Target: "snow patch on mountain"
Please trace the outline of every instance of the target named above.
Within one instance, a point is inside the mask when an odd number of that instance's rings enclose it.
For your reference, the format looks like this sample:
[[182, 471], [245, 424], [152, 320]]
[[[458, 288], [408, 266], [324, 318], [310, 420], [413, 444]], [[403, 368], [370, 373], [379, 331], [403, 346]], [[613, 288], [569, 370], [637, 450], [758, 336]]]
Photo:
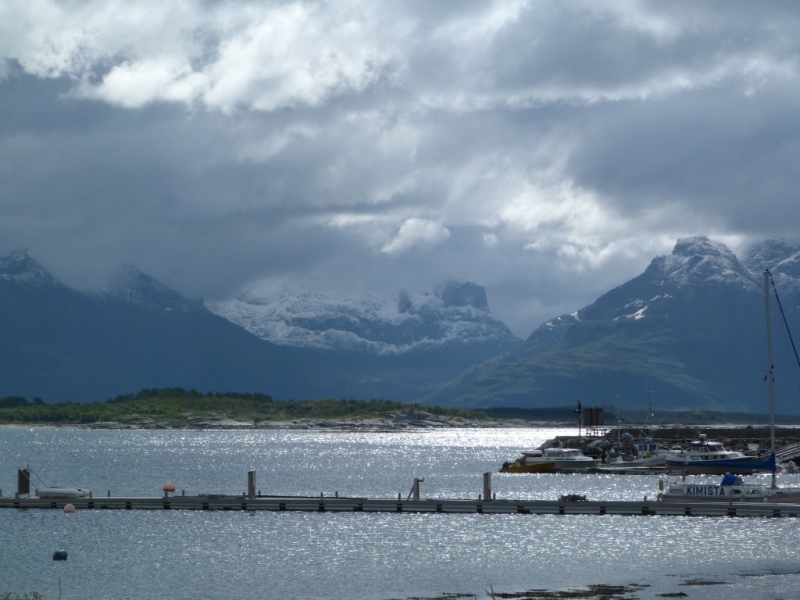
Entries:
[[672, 285], [680, 287], [702, 283], [721, 284], [739, 284], [750, 287], [753, 282], [751, 273], [724, 244], [711, 241], [707, 237], [700, 236], [679, 239], [670, 255], [655, 258], [648, 269], [660, 270], [663, 285]]
[[178, 292], [160, 282], [132, 265], [124, 265], [104, 292], [108, 295], [128, 303], [141, 305], [156, 310], [177, 311], [182, 312], [205, 311], [203, 301], [187, 299]]
[[42, 265], [32, 258], [24, 251], [15, 251], [10, 254], [0, 258], [0, 279], [9, 282], [14, 282], [21, 285], [48, 287], [58, 287], [61, 285]]
[[395, 355], [453, 345], [489, 345], [508, 350], [519, 342], [502, 322], [490, 313], [484, 288], [471, 283], [451, 282], [432, 293], [412, 293], [402, 292], [395, 296], [366, 295], [356, 296], [337, 296], [305, 291], [299, 292], [286, 290], [272, 297], [261, 297], [248, 293], [231, 300], [207, 304], [208, 309], [261, 338], [277, 344], [328, 349], [352, 350], [380, 355]]

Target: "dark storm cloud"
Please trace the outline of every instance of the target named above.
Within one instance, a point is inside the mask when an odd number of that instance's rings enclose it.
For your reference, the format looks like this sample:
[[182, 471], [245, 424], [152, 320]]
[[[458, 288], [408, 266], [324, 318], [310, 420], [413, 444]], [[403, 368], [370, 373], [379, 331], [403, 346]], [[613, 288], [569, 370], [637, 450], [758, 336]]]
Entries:
[[654, 255], [668, 252], [677, 237], [703, 232], [738, 247], [759, 236], [793, 236], [800, 206], [792, 197], [800, 151], [798, 10], [791, 4], [756, 5], [748, 2], [461, 2], [457, 3], [271, 2], [47, 1], [35, 4], [12, 0], [0, 8], [0, 122], [0, 253], [23, 247], [71, 284], [97, 287], [118, 264], [132, 263], [187, 295], [219, 300], [246, 289], [275, 290], [285, 286], [334, 291], [390, 291], [432, 288], [450, 276], [486, 284], [491, 308], [522, 336], [546, 318], [576, 310], [606, 290], [639, 273]]

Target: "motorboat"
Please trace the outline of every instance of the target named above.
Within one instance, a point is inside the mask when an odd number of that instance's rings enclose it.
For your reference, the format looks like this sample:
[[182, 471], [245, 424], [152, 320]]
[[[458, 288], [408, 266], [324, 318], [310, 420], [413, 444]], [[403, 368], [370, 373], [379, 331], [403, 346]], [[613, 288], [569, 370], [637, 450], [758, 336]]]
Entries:
[[636, 439], [629, 433], [624, 433], [621, 438], [620, 448], [621, 452], [615, 458], [608, 461], [605, 466], [610, 468], [617, 467], [631, 468], [632, 467], [645, 467], [652, 468], [665, 466], [668, 452], [663, 446], [660, 441], [650, 438], [642, 439]]
[[31, 497], [32, 482], [30, 477], [33, 475], [43, 484], [42, 487], [33, 488], [35, 496], [44, 499], [63, 499], [89, 497], [91, 493], [88, 489], [64, 487], [54, 485], [48, 485], [28, 466], [24, 469], [18, 469], [17, 490], [17, 494], [22, 497]]
[[766, 470], [759, 456], [749, 456], [737, 451], [727, 450], [721, 442], [708, 440], [706, 434], [700, 434], [697, 440], [691, 441], [688, 448], [676, 453], [669, 453], [665, 458], [665, 464], [670, 471], [679, 471], [686, 474], [751, 474], [757, 470]]
[[522, 456], [513, 463], [504, 463], [501, 472], [514, 473], [548, 472], [561, 471], [586, 470], [597, 466], [596, 461], [592, 458], [584, 455], [580, 450], [567, 448], [553, 447], [545, 449], [523, 452]]
[[718, 484], [694, 483], [684, 481], [666, 486], [666, 490], [658, 495], [659, 500], [667, 502], [763, 502], [786, 503], [800, 503], [800, 488], [787, 488], [773, 487], [761, 484], [745, 483], [741, 477], [727, 472]]
[[523, 451], [521, 456], [513, 462], [505, 462], [500, 469], [500, 473], [526, 473], [551, 472], [556, 469], [556, 461], [545, 461], [543, 451], [539, 450]]
[[84, 489], [76, 488], [44, 487], [46, 488], [36, 489], [36, 496], [45, 499], [62, 499], [88, 497], [90, 495], [90, 491]]

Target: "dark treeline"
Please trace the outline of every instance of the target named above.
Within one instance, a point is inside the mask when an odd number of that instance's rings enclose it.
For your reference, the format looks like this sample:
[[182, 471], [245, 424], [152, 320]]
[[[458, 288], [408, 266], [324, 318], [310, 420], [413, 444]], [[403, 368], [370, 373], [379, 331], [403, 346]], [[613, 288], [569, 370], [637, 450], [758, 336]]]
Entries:
[[36, 397], [29, 403], [25, 397], [17, 396], [6, 396], [0, 400], [0, 408], [11, 408], [31, 405], [32, 406], [40, 406], [46, 404], [42, 398]]
[[270, 396], [260, 393], [216, 392], [211, 392], [201, 393], [194, 389], [187, 390], [179, 387], [172, 387], [168, 388], [161, 388], [143, 389], [135, 394], [130, 394], [120, 395], [106, 401], [109, 403], [118, 403], [157, 398], [165, 399], [170, 398], [184, 399], [183, 398], [197, 399], [205, 397], [208, 398], [230, 398], [242, 400], [253, 400], [259, 402], [272, 402], [273, 400]]

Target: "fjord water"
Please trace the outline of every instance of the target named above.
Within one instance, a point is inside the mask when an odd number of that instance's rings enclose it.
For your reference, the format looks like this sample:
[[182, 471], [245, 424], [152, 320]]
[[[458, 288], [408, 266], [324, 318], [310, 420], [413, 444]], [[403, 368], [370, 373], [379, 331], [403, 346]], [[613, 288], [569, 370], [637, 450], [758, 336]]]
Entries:
[[[685, 592], [690, 598], [719, 597], [754, 600], [800, 597], [800, 519], [762, 519], [674, 517], [491, 515], [85, 510], [68, 516], [59, 510], [6, 510], [0, 510], [0, 592], [38, 590], [47, 598], [143, 598], [330, 599], [385, 600], [459, 592], [487, 599], [490, 586], [497, 592], [574, 588], [591, 584], [648, 585], [634, 593], [637, 598], [657, 598], [656, 594]], [[158, 496], [167, 480], [189, 495], [205, 493], [237, 494], [246, 491], [247, 471], [255, 469], [262, 494], [386, 497], [407, 496], [414, 477], [424, 477], [423, 498], [475, 498], [482, 490], [483, 472], [493, 472], [493, 488], [499, 498], [557, 499], [562, 494], [584, 494], [590, 499], [639, 500], [657, 494], [657, 476], [563, 475], [502, 475], [496, 472], [502, 463], [556, 435], [576, 433], [572, 430], [536, 429], [477, 429], [360, 433], [312, 431], [97, 431], [45, 428], [0, 428], [0, 487], [5, 495], [14, 494], [17, 468], [29, 465], [45, 484], [87, 488], [99, 495]], [[68, 549], [69, 561], [52, 561], [56, 549]], [[800, 484], [799, 476], [784, 476], [781, 484]]]

